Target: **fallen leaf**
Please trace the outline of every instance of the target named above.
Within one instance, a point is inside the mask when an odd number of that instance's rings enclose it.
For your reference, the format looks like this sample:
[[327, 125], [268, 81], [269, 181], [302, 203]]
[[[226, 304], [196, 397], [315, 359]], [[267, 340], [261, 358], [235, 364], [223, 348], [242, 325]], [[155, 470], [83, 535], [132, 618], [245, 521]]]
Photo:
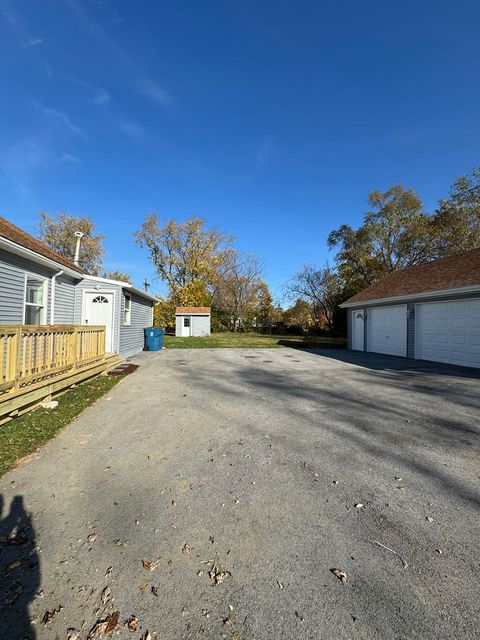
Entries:
[[139, 587], [139, 591], [143, 593], [146, 593], [148, 591], [149, 587], [149, 583], [145, 583]]
[[134, 632], [135, 631], [136, 631], [138, 623], [138, 619], [136, 616], [132, 615], [127, 621], [127, 623], [126, 623], [130, 631]]
[[215, 586], [224, 582], [228, 578], [232, 576], [231, 572], [226, 570], [222, 569], [220, 565], [214, 564], [209, 574], [210, 577], [213, 581]]
[[106, 605], [111, 599], [111, 590], [108, 586], [103, 589], [103, 590], [101, 594], [101, 600], [103, 605]]
[[214, 537], [215, 536], [209, 536], [209, 542], [211, 542], [213, 544], [215, 542]]
[[7, 571], [10, 572], [14, 570], [20, 566], [21, 564], [21, 560], [15, 560], [7, 567]]
[[60, 612], [63, 608], [64, 607], [60, 604], [57, 608], [50, 611], [47, 610], [44, 615], [42, 619], [43, 624], [47, 624], [51, 622], [54, 618], [56, 614]]
[[235, 620], [232, 619], [227, 617], [228, 618], [224, 618], [223, 621], [224, 626], [234, 626], [235, 624]]
[[426, 516], [426, 520], [431, 523], [432, 522], [435, 520], [433, 518], [428, 516], [427, 518]]
[[118, 539], [114, 541], [114, 545], [115, 544], [118, 546], [127, 547], [128, 543], [128, 541], [126, 540], [122, 540]]
[[359, 502], [354, 505], [355, 508], [358, 509], [364, 508], [365, 505], [363, 503]]
[[90, 542], [95, 542], [97, 538], [97, 534], [93, 533], [87, 537], [87, 541]]
[[147, 630], [144, 635], [141, 636], [140, 640], [153, 640], [156, 638], [156, 634], [152, 634]]
[[174, 500], [172, 500], [171, 503], [174, 508], [176, 505], [176, 501]]
[[158, 597], [158, 592], [157, 587], [156, 587], [152, 585], [151, 589], [151, 593], [155, 596]]
[[278, 580], [277, 581], [278, 587], [281, 589], [285, 588], [284, 587], [282, 583]]
[[110, 633], [114, 631], [118, 625], [120, 616], [120, 612], [118, 611], [114, 611], [107, 619], [107, 625], [105, 630], [105, 634]]
[[104, 578], [106, 578], [110, 576], [112, 572], [112, 566], [111, 566], [107, 568]]
[[304, 624], [304, 618], [297, 612], [299, 611], [294, 611], [295, 616], [299, 619], [300, 623]]
[[108, 625], [108, 620], [104, 620], [100, 621], [97, 621], [91, 629], [88, 635], [86, 640], [98, 640], [101, 635], [105, 633]]
[[186, 542], [182, 548], [182, 553], [185, 555], [189, 555], [191, 552], [191, 548]]
[[73, 628], [69, 628], [68, 630], [67, 628], [67, 640], [80, 640], [79, 633], [81, 633], [77, 630]]
[[157, 562], [159, 561], [153, 562], [144, 560], [142, 561], [143, 567], [144, 569], [150, 571], [154, 571], [157, 567], [159, 563]]
[[234, 631], [232, 635], [232, 639], [235, 640], [240, 637], [240, 631]]
[[4, 604], [10, 605], [14, 603], [19, 597], [23, 590], [23, 587], [21, 583], [17, 581], [13, 581], [6, 590], [4, 598]]
[[332, 572], [336, 577], [340, 579], [342, 583], [346, 583], [347, 581], [347, 574], [345, 571], [338, 569], [334, 569], [331, 569]]

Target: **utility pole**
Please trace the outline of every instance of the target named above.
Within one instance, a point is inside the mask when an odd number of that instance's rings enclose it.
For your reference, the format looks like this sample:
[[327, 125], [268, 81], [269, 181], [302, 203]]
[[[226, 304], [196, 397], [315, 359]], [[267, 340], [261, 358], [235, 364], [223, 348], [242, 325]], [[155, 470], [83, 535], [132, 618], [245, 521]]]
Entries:
[[150, 285], [150, 284], [147, 279], [146, 277], [143, 284], [144, 284], [145, 291], [148, 292], [148, 288]]

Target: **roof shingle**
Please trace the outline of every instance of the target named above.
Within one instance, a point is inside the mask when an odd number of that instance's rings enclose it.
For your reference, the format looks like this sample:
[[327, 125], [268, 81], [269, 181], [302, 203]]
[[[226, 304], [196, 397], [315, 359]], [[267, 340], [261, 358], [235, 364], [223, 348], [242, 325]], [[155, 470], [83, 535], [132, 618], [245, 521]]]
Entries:
[[14, 243], [30, 250], [40, 255], [63, 265], [81, 274], [84, 272], [71, 261], [65, 258], [51, 249], [41, 241], [35, 238], [4, 218], [0, 216], [0, 236]]
[[211, 307], [176, 307], [176, 314], [210, 314], [211, 312]]
[[370, 301], [437, 291], [480, 285], [480, 248], [441, 259], [391, 273], [349, 299], [344, 304], [351, 304]]
[[39, 240], [30, 235], [4, 218], [0, 217], [0, 236], [17, 244], [44, 257], [59, 263], [79, 273], [83, 273], [83, 271], [69, 260], [68, 260]]

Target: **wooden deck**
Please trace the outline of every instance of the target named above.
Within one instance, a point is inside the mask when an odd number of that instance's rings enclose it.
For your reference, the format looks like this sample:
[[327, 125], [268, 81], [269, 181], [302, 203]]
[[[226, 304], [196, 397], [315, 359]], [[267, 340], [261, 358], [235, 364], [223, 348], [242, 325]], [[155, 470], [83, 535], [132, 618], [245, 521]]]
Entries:
[[116, 363], [118, 359], [117, 355], [105, 353], [105, 326], [42, 325], [37, 326], [21, 325], [0, 325], [0, 424], [29, 409], [51, 395], [100, 373]]

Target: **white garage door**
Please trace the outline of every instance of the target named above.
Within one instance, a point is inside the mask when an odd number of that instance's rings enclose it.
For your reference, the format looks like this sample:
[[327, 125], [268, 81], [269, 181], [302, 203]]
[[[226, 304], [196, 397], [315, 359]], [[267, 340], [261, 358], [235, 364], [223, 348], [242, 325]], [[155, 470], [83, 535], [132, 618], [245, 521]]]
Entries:
[[415, 354], [416, 358], [467, 366], [480, 367], [480, 298], [471, 300], [416, 304], [416, 337]]
[[400, 356], [406, 357], [407, 325], [407, 309], [406, 305], [395, 305], [368, 309], [367, 317], [368, 331], [368, 351], [385, 354]]

